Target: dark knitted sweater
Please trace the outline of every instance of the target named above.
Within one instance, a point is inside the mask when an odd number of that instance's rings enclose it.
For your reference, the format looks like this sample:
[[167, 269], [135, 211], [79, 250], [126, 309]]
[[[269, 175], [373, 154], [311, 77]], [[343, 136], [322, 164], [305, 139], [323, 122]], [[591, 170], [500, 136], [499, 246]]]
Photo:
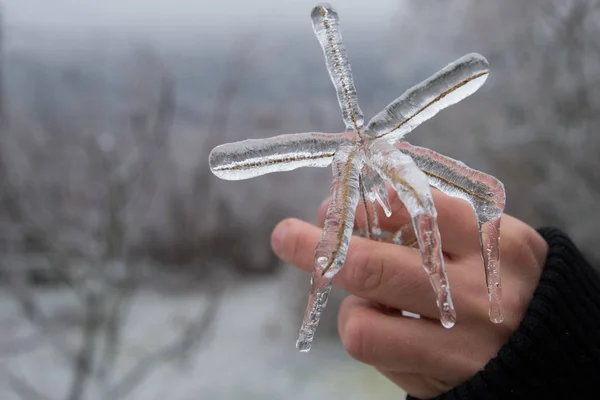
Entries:
[[[468, 381], [435, 399], [441, 400], [478, 399], [540, 399], [544, 400], [559, 399], [600, 399], [600, 276], [590, 265], [567, 236], [556, 229], [545, 228], [538, 231], [549, 244], [549, 252], [539, 284], [525, 316], [518, 329], [488, 364]], [[408, 395], [407, 399], [416, 399]]]

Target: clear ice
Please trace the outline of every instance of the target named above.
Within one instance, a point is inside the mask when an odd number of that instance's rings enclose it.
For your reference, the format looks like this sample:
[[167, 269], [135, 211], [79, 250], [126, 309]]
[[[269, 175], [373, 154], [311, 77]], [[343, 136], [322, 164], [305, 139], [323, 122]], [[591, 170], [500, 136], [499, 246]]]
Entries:
[[349, 140], [347, 135], [318, 133], [300, 133], [277, 136], [267, 139], [250, 139], [238, 142], [221, 145], [214, 148], [210, 153], [209, 162], [211, 170], [217, 177], [227, 180], [238, 180], [251, 178], [277, 171], [287, 171], [303, 167], [325, 167], [330, 164], [339, 145]]
[[487, 79], [489, 72], [487, 60], [483, 56], [476, 54], [469, 54], [451, 63], [426, 80], [411, 88], [387, 106], [369, 122], [366, 130], [368, 135], [378, 138], [384, 137], [391, 142], [397, 141], [422, 123], [431, 118], [441, 110], [458, 102], [469, 96], [479, 89]]
[[392, 213], [389, 201], [387, 187], [382, 177], [367, 165], [363, 166], [363, 178], [368, 199], [372, 202], [377, 201], [382, 208], [386, 216], [390, 217]]
[[407, 223], [409, 224], [404, 225], [399, 229], [391, 235], [391, 240], [394, 244], [406, 246], [406, 247], [419, 248], [419, 244], [413, 229], [412, 223]]
[[396, 191], [400, 200], [404, 203], [411, 218], [423, 260], [422, 265], [429, 277], [435, 293], [441, 314], [441, 322], [446, 327], [452, 327], [457, 319], [450, 293], [450, 287], [445, 269], [440, 236], [437, 224], [437, 213], [433, 201], [427, 178], [410, 156], [406, 155], [391, 144], [382, 140], [375, 140], [371, 141], [366, 151], [367, 155], [365, 158], [374, 169], [389, 182]]
[[336, 91], [338, 101], [341, 107], [342, 117], [346, 127], [346, 131], [359, 132], [364, 123], [364, 119], [363, 114], [359, 106], [357, 94], [352, 75], [350, 65], [339, 27], [339, 17], [336, 11], [328, 4], [325, 4], [314, 7], [311, 13], [311, 17], [314, 31], [323, 51], [328, 71]]
[[358, 147], [353, 144], [346, 144], [341, 146], [336, 153], [333, 163], [333, 179], [331, 189], [331, 199], [326, 214], [323, 231], [315, 252], [310, 294], [308, 303], [297, 342], [297, 348], [303, 351], [309, 351], [322, 311], [325, 307], [330, 290], [333, 278], [344, 264], [353, 230], [355, 212], [361, 195], [359, 181], [362, 164], [362, 156]]
[[[296, 346], [301, 351], [309, 351], [321, 316], [326, 306], [335, 275], [343, 268], [353, 233], [357, 208], [364, 209], [364, 237], [420, 249], [422, 265], [429, 278], [434, 291], [442, 325], [449, 328], [455, 324], [456, 318], [442, 250], [442, 242], [437, 222], [437, 215], [430, 188], [435, 187], [448, 195], [469, 201], [477, 217], [481, 250], [490, 305], [490, 320], [497, 323], [502, 322], [499, 247], [501, 218], [505, 202], [504, 186], [496, 178], [468, 167], [464, 164], [430, 150], [414, 146], [403, 140], [405, 135], [443, 109], [462, 100], [477, 91], [487, 78], [489, 72], [487, 60], [479, 54], [469, 54], [455, 61], [397, 98], [365, 125], [348, 58], [342, 39], [337, 12], [330, 5], [317, 5], [310, 13], [314, 32], [322, 49], [329, 74], [335, 88], [345, 128], [344, 133], [295, 133], [264, 139], [255, 139], [220, 145], [214, 148], [209, 156], [210, 169], [217, 177], [227, 180], [247, 179], [273, 172], [287, 171], [302, 167], [325, 167], [331, 164], [333, 172], [331, 199], [320, 240], [315, 251], [310, 293]], [[411, 223], [402, 227], [396, 232], [381, 232], [377, 204], [388, 218], [392, 212], [388, 196], [388, 185], [396, 191], [411, 217]]]
[[412, 158], [427, 177], [430, 185], [450, 196], [462, 199], [470, 203], [476, 214], [479, 230], [482, 257], [490, 305], [489, 315], [491, 320], [496, 323], [502, 322], [503, 318], [500, 306], [501, 297], [500, 264], [499, 258], [500, 222], [505, 205], [505, 192], [503, 184], [496, 178], [473, 169], [458, 161], [422, 147], [413, 146], [406, 142], [401, 141], [396, 143], [396, 147]]

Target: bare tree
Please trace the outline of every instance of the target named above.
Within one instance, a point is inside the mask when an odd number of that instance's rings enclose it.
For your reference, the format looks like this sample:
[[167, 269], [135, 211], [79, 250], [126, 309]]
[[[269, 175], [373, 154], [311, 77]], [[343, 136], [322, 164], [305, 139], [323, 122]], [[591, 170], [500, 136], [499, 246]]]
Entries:
[[[122, 376], [115, 376], [114, 371], [122, 345], [125, 322], [129, 315], [129, 308], [143, 275], [148, 276], [149, 254], [131, 253], [136, 243], [140, 240], [169, 157], [168, 146], [175, 106], [175, 85], [168, 67], [150, 51], [142, 51], [134, 54], [131, 78], [130, 109], [123, 112], [113, 131], [96, 131], [88, 116], [64, 120], [56, 110], [48, 110], [48, 103], [39, 103], [38, 120], [34, 125], [17, 118], [9, 131], [3, 130], [0, 176], [3, 180], [3, 202], [4, 228], [2, 269], [22, 313], [38, 330], [37, 339], [50, 344], [59, 353], [72, 372], [72, 379], [65, 397], [70, 400], [85, 399], [92, 389], [99, 391], [105, 398], [125, 398], [158, 366], [186, 355], [195, 344], [204, 337], [214, 318], [221, 290], [209, 290], [207, 302], [175, 341], [153, 351]], [[78, 340], [68, 340], [70, 326], [43, 311], [30, 276], [39, 274], [54, 275], [74, 292], [77, 303], [72, 305]], [[14, 378], [15, 391], [33, 393], [24, 382]], [[89, 107], [96, 110], [108, 108], [91, 98]], [[41, 127], [42, 136], [36, 135], [35, 125]], [[26, 155], [26, 167], [22, 170], [22, 155]], [[13, 169], [5, 168], [8, 155]], [[35, 253], [39, 263], [31, 264]]]
[[[239, 211], [234, 209], [231, 195], [222, 190], [216, 178], [211, 174], [207, 164], [208, 154], [212, 148], [227, 141], [232, 117], [239, 93], [244, 90], [244, 83], [252, 79], [252, 71], [263, 59], [257, 46], [257, 36], [251, 33], [238, 39], [229, 52], [225, 66], [221, 74], [210, 118], [207, 122], [207, 133], [189, 186], [186, 190], [173, 192], [168, 199], [167, 217], [172, 230], [169, 235], [157, 232], [157, 228], [149, 229], [146, 233], [153, 258], [160, 263], [177, 264], [184, 268], [191, 265], [196, 272], [205, 273], [205, 269], [212, 265], [218, 266], [229, 265], [242, 274], [269, 274], [274, 272], [281, 264], [272, 252], [268, 241], [270, 229], [286, 215], [285, 208], [275, 201], [264, 205], [264, 210], [249, 221], [240, 218]], [[237, 191], [237, 196], [243, 195]], [[202, 265], [202, 270], [196, 267]]]

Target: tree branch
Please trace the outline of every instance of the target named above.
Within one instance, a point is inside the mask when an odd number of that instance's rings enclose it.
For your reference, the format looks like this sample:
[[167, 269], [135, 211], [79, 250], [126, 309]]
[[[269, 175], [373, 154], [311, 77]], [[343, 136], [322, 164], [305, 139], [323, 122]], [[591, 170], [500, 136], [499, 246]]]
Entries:
[[222, 297], [223, 288], [218, 285], [211, 285], [207, 306], [184, 330], [179, 338], [171, 343], [153, 353], [141, 358], [135, 366], [121, 378], [121, 379], [109, 392], [108, 398], [113, 399], [125, 398], [130, 393], [159, 366], [173, 361], [183, 356], [202, 340], [212, 325], [216, 317], [218, 308]]

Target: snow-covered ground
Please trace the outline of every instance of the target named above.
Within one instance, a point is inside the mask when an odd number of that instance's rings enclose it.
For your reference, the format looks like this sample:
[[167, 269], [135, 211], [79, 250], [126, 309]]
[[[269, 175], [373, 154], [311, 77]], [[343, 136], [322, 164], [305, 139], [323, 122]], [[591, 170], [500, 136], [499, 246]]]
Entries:
[[[219, 310], [219, 317], [207, 337], [187, 361], [161, 366], [141, 384], [129, 398], [143, 400], [166, 399], [180, 400], [205, 399], [314, 399], [403, 399], [404, 393], [380, 376], [374, 370], [351, 359], [344, 351], [338, 340], [317, 334], [315, 345], [310, 353], [298, 353], [293, 347], [301, 315], [290, 315], [289, 302], [283, 301], [286, 290], [281, 278], [271, 278], [257, 282], [238, 283], [228, 288]], [[127, 328], [125, 342], [114, 376], [126, 370], [147, 352], [169, 341], [175, 331], [197, 313], [204, 300], [199, 294], [187, 293], [176, 296], [164, 296], [152, 291], [146, 291], [136, 296]], [[47, 347], [40, 346], [22, 355], [0, 357], [0, 398], [5, 400], [20, 399], [10, 387], [9, 376], [15, 376], [28, 382], [48, 398], [63, 399], [71, 376], [62, 358]], [[0, 292], [0, 318], [3, 322], [0, 340], [4, 343], [10, 338], [27, 334], [32, 329], [17, 317], [17, 309], [8, 295]], [[65, 292], [44, 293], [44, 304], [49, 306], [68, 302], [68, 296]], [[102, 399], [96, 394], [88, 393], [86, 399]]]

